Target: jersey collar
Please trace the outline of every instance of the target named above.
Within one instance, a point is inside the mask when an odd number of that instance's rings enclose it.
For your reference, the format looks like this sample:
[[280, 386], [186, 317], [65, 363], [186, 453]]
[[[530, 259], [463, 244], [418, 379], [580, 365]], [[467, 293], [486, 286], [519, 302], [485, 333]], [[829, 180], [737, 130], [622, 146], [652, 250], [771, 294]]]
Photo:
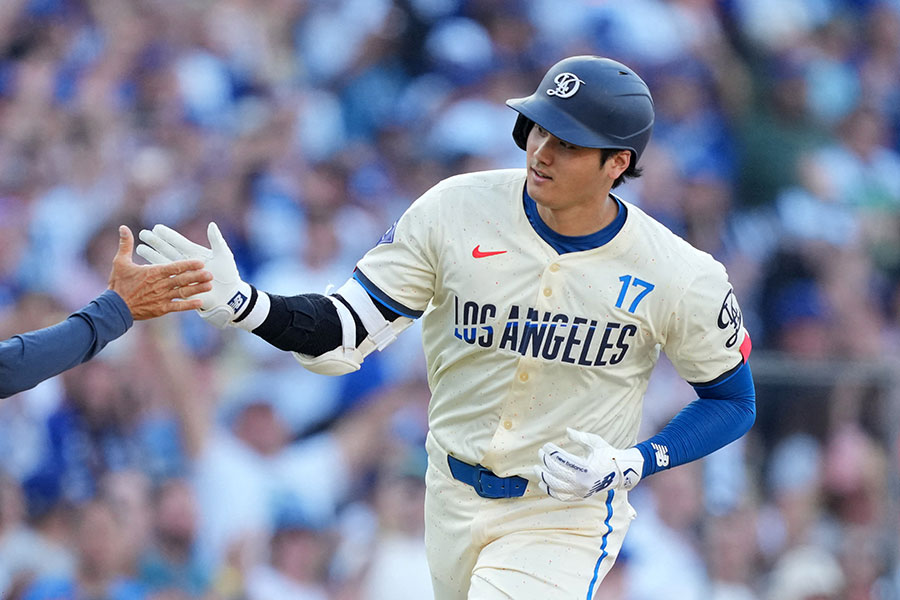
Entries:
[[615, 195], [611, 194], [618, 207], [617, 215], [611, 223], [597, 232], [582, 236], [567, 236], [554, 231], [543, 221], [538, 212], [536, 203], [530, 196], [523, 185], [523, 205], [527, 219], [537, 234], [560, 254], [589, 250], [603, 246], [612, 240], [622, 230], [627, 218], [627, 209], [624, 203]]

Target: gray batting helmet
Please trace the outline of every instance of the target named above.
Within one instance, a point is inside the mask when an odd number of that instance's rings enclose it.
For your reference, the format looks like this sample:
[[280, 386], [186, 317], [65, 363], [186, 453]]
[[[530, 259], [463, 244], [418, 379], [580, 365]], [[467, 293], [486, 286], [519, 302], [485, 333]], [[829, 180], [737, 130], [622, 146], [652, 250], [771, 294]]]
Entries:
[[574, 145], [592, 148], [626, 149], [633, 151], [635, 165], [649, 140], [654, 120], [653, 102], [649, 89], [643, 80], [628, 67], [611, 59], [593, 56], [576, 56], [562, 60], [551, 67], [533, 94], [527, 97], [507, 100], [507, 105], [519, 113], [513, 132], [513, 138], [520, 148], [525, 149], [527, 136], [535, 122], [558, 138]]

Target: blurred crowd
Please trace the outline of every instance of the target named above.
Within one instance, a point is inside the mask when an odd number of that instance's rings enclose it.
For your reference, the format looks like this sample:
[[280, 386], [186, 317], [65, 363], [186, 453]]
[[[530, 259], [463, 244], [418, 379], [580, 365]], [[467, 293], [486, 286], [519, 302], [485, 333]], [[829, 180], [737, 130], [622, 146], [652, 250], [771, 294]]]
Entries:
[[[346, 280], [358, 259], [417, 196], [439, 180], [456, 172], [524, 166], [524, 156], [510, 138], [515, 115], [503, 101], [530, 94], [549, 65], [570, 54], [600, 54], [625, 62], [643, 76], [654, 94], [657, 118], [642, 177], [622, 187], [619, 194], [727, 265], [755, 345], [759, 419], [748, 436], [711, 457], [646, 479], [631, 495], [638, 514], [618, 563], [600, 589], [609, 600], [900, 600], [898, 477], [896, 370], [889, 367], [900, 350], [900, 11], [899, 0], [2, 0], [0, 4], [0, 338], [57, 322], [104, 290], [120, 222], [136, 231], [163, 222], [204, 243], [206, 223], [216, 220], [232, 247], [244, 279], [274, 294], [320, 291]], [[218, 331], [189, 313], [140, 324], [90, 362], [0, 404], [0, 596], [5, 600], [107, 599], [112, 600], [421, 600], [431, 596], [423, 543], [424, 451], [428, 394], [421, 345], [414, 330], [344, 379], [310, 375], [285, 354], [238, 330]], [[647, 394], [643, 436], [650, 436], [694, 396], [663, 359]], [[795, 378], [768, 377], [764, 364], [839, 364]], [[845, 379], [846, 366], [885, 364], [889, 375]]]

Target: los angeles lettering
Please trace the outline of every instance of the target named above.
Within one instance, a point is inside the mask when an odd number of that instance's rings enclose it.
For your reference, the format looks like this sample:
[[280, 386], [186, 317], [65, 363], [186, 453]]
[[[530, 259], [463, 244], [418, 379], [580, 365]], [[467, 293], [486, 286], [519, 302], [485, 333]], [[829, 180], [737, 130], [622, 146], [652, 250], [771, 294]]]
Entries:
[[486, 348], [492, 347], [499, 337], [498, 348], [513, 351], [525, 356], [585, 366], [597, 366], [616, 365], [623, 360], [630, 346], [629, 340], [637, 334], [637, 325], [612, 321], [604, 322], [577, 316], [538, 310], [530, 307], [511, 306], [499, 336], [491, 323], [498, 315], [497, 306], [490, 304], [480, 305], [471, 301], [461, 301], [456, 297], [454, 336], [466, 343]]

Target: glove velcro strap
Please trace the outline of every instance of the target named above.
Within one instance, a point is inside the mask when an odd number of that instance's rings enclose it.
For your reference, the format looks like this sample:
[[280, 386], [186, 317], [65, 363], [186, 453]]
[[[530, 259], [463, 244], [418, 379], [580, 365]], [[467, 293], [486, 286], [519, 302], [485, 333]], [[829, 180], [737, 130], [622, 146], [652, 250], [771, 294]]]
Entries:
[[232, 322], [235, 324], [239, 323], [245, 319], [252, 311], [256, 304], [259, 296], [259, 294], [256, 288], [252, 286], [250, 286], [251, 291], [249, 300], [247, 301], [247, 305], [240, 315], [235, 318]]
[[366, 331], [368, 336], [374, 344], [376, 348], [380, 351], [395, 340], [397, 336], [390, 322], [386, 320], [372, 300], [369, 294], [355, 279], [351, 278], [335, 292], [340, 294], [356, 312]]
[[234, 326], [251, 332], [257, 328], [264, 322], [268, 315], [271, 307], [271, 301], [269, 297], [265, 292], [257, 291], [255, 287], [251, 286], [251, 297], [247, 307], [232, 323]]

